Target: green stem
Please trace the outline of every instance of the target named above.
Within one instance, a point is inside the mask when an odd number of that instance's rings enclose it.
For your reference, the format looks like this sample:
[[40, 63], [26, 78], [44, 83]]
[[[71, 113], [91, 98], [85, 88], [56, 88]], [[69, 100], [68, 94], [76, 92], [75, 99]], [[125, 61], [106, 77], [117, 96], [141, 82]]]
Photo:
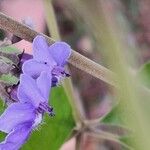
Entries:
[[50, 32], [51, 37], [55, 40], [61, 40], [61, 39], [57, 23], [55, 14], [52, 4], [52, 0], [45, 0], [43, 1], [44, 5], [45, 9], [44, 8], [45, 12], [45, 17], [49, 32]]
[[[44, 1], [45, 13], [46, 20], [48, 27], [48, 29], [51, 35], [51, 37], [55, 39], [56, 40], [61, 40], [58, 27], [54, 11], [52, 4], [52, 1], [50, 0], [44, 0], [43, 3]], [[76, 122], [77, 124], [77, 125], [81, 123], [82, 120], [81, 115], [81, 111], [79, 109], [76, 99], [74, 95], [74, 92], [72, 83], [71, 78], [69, 78], [64, 81], [63, 86], [65, 90], [65, 92], [69, 100], [72, 107], [73, 114]]]

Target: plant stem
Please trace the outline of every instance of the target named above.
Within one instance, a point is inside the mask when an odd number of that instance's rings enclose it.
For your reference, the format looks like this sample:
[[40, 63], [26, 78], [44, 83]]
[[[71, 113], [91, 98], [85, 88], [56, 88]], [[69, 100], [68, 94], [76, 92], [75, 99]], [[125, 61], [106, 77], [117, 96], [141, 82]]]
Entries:
[[82, 149], [83, 137], [84, 136], [83, 133], [79, 133], [76, 137], [76, 142], [75, 149], [78, 150], [82, 150], [83, 148]]
[[[57, 23], [54, 11], [52, 4], [52, 1], [50, 0], [44, 0], [43, 3], [44, 3], [45, 11], [45, 16], [49, 32], [50, 32], [52, 38], [54, 38], [56, 40], [61, 40]], [[69, 78], [65, 80], [63, 84], [64, 89], [67, 96], [69, 100], [72, 107], [73, 115], [75, 119], [77, 125], [81, 123], [82, 119], [80, 113], [81, 115], [81, 111], [79, 109], [76, 99], [74, 95], [74, 92], [72, 83], [71, 78]]]
[[[77, 68], [82, 70], [99, 79], [102, 80], [107, 83], [111, 85], [115, 86], [115, 77], [114, 73], [109, 70], [106, 68], [96, 63], [82, 55], [77, 52], [73, 50], [72, 51], [71, 55], [69, 59], [69, 63], [76, 67]], [[9, 32], [10, 32], [19, 37], [30, 42], [32, 42], [34, 38], [38, 35], [40, 35], [44, 36], [49, 44], [52, 44], [56, 41], [51, 38], [30, 28], [16, 21], [10, 17], [2, 13], [0, 13], [0, 28]]]
[[45, 17], [48, 28], [49, 31], [52, 38], [56, 40], [61, 40], [61, 39], [57, 23], [55, 14], [52, 4], [52, 0], [44, 0], [43, 2], [44, 6], [45, 10], [44, 8], [45, 12]]

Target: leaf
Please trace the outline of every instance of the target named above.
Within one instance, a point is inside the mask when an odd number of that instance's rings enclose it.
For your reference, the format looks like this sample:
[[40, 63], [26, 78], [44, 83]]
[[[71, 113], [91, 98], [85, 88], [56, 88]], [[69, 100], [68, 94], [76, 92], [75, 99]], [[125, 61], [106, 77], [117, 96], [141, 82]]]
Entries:
[[137, 74], [138, 77], [142, 80], [143, 84], [149, 88], [150, 88], [150, 62], [147, 63], [142, 66]]
[[12, 100], [6, 89], [9, 87], [12, 87], [13, 85], [17, 85], [18, 81], [19, 83], [19, 78], [16, 77], [11, 75], [12, 74], [2, 74], [4, 75], [0, 76], [0, 97], [3, 101], [7, 103], [12, 102]]
[[0, 47], [0, 52], [10, 54], [12, 54], [17, 53], [15, 54], [20, 54], [22, 52], [20, 50], [13, 46], [6, 46], [4, 47]]
[[3, 101], [7, 102], [8, 100], [9, 102], [10, 97], [8, 93], [6, 92], [6, 88], [12, 86], [12, 85], [16, 85], [18, 83], [19, 79], [17, 76], [18, 76], [18, 72], [15, 66], [17, 66], [19, 62], [20, 61], [18, 56], [21, 52], [17, 49], [15, 47], [9, 46], [5, 46], [7, 47], [0, 48], [0, 98], [4, 100]]
[[122, 113], [121, 113], [119, 104], [118, 104], [115, 106], [114, 107], [102, 120], [103, 123], [107, 123], [117, 125], [123, 125], [124, 120], [123, 122], [124, 119], [122, 117]]
[[0, 84], [2, 82], [7, 84], [7, 86], [15, 85], [19, 82], [19, 78], [16, 77], [9, 73], [10, 74], [4, 74], [0, 76]]
[[18, 67], [19, 61], [20, 63], [19, 54], [21, 54], [21, 51], [20, 51], [14, 47], [9, 46], [5, 46], [7, 47], [0, 48], [0, 75], [5, 74], [11, 73], [14, 74], [16, 73], [17, 76], [17, 69], [19, 69]]
[[38, 150], [50, 150], [48, 149], [54, 150], [58, 150], [61, 146], [69, 137], [75, 125], [74, 120], [72, 114], [71, 107], [66, 96], [64, 91], [62, 87], [59, 87], [52, 89], [51, 100], [51, 105], [53, 106], [55, 114], [57, 114], [53, 117], [45, 116], [44, 122], [39, 129], [40, 130], [33, 131], [33, 132], [30, 138], [27, 142], [23, 147], [22, 150], [29, 150], [33, 149]]
[[[129, 150], [131, 146], [133, 146], [131, 142], [131, 140], [132, 142], [134, 138], [130, 135], [132, 135], [132, 131], [126, 127], [125, 126], [125, 116], [124, 118], [122, 111], [124, 111], [120, 109], [123, 107], [120, 107], [121, 103], [118, 103], [117, 105], [113, 107], [112, 111], [109, 112], [111, 113], [109, 113], [101, 120], [102, 122], [103, 123], [108, 125], [107, 128], [106, 127], [105, 125], [105, 130], [107, 129], [107, 133], [108, 131], [108, 127], [114, 126], [109, 132], [110, 133], [112, 134], [112, 131], [111, 131], [113, 128], [113, 132], [115, 132], [115, 130], [119, 127], [120, 127], [122, 131], [123, 128], [125, 132], [120, 131], [122, 132], [120, 133], [124, 136], [119, 136], [119, 139], [117, 140], [120, 140], [122, 146], [123, 143], [123, 145], [128, 147], [129, 145]], [[115, 134], [113, 133], [113, 135], [117, 135]], [[104, 131], [104, 128], [103, 129]]]
[[[4, 104], [0, 98], [0, 116], [4, 110], [5, 109]], [[0, 132], [0, 142], [5, 138], [6, 134], [2, 132]]]

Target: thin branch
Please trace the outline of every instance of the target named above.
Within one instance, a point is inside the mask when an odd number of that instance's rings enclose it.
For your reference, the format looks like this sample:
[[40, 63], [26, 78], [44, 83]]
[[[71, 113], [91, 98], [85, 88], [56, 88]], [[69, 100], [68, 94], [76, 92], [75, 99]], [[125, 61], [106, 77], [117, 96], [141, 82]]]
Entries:
[[76, 142], [75, 149], [78, 150], [82, 150], [83, 148], [82, 147], [83, 141], [83, 137], [84, 137], [83, 133], [79, 133], [76, 137]]
[[[114, 73], [109, 70], [106, 68], [96, 63], [82, 55], [77, 52], [73, 50], [72, 51], [71, 56], [68, 62], [77, 68], [82, 70], [99, 79], [100, 79], [109, 84], [115, 86], [115, 77]], [[16, 21], [10, 17], [2, 13], [0, 13], [0, 28], [8, 32], [10, 32], [19, 37], [30, 42], [32, 42], [34, 38], [38, 35], [40, 35], [44, 36], [49, 44], [53, 44], [55, 41], [51, 38], [30, 28]]]
[[104, 132], [98, 133], [91, 131], [86, 131], [86, 134], [92, 137], [96, 138], [100, 140], [104, 139], [105, 140], [112, 141], [119, 144], [124, 148], [128, 149], [129, 150], [133, 150], [133, 148], [124, 143], [120, 140], [116, 138], [116, 137], [111, 135], [111, 134]]

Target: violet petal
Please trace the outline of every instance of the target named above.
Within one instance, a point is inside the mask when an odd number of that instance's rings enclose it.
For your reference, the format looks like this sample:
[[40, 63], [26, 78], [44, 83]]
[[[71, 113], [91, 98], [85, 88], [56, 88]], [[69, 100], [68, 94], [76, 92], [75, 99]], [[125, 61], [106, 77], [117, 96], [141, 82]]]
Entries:
[[22, 145], [23, 144], [27, 141], [28, 138], [31, 133], [32, 129], [32, 122], [26, 122], [18, 125], [6, 136], [5, 141], [1, 142], [0, 145], [0, 149], [3, 150], [19, 150], [19, 149]]
[[29, 54], [25, 53], [24, 52], [20, 58], [21, 58], [20, 61], [21, 59], [21, 64], [22, 64], [26, 61], [33, 58], [33, 56]]
[[46, 101], [44, 97], [41, 95], [40, 91], [37, 86], [36, 81], [37, 80], [35, 80], [26, 74], [22, 74], [20, 77], [20, 83], [18, 87], [18, 91], [17, 95], [19, 100], [24, 103], [27, 102], [31, 103], [33, 106], [37, 108], [38, 107], [40, 102], [42, 101], [42, 102]]
[[34, 78], [37, 78], [40, 74], [43, 70], [44, 71], [51, 72], [52, 68], [46, 64], [38, 62], [33, 59], [27, 61], [23, 64], [22, 69], [23, 73], [25, 73]]
[[45, 38], [42, 36], [39, 35], [35, 37], [33, 41], [33, 58], [38, 61], [41, 62], [51, 62], [51, 65], [55, 65], [55, 62], [51, 56], [48, 49], [48, 45]]
[[56, 61], [57, 65], [62, 66], [64, 66], [69, 57], [70, 57], [71, 53], [71, 48], [67, 43], [63, 42], [56, 42], [53, 44], [48, 48], [51, 55], [55, 61]]
[[13, 128], [19, 124], [27, 121], [31, 121], [35, 119], [34, 108], [31, 104], [26, 103], [22, 104], [24, 103], [14, 103], [9, 106], [8, 107], [0, 117], [0, 130], [6, 133], [9, 133]]
[[44, 72], [40, 73], [42, 74], [37, 78], [37, 84], [38, 88], [40, 91], [43, 97], [47, 100], [49, 99], [49, 97], [51, 86], [51, 81], [52, 77], [50, 73]]

